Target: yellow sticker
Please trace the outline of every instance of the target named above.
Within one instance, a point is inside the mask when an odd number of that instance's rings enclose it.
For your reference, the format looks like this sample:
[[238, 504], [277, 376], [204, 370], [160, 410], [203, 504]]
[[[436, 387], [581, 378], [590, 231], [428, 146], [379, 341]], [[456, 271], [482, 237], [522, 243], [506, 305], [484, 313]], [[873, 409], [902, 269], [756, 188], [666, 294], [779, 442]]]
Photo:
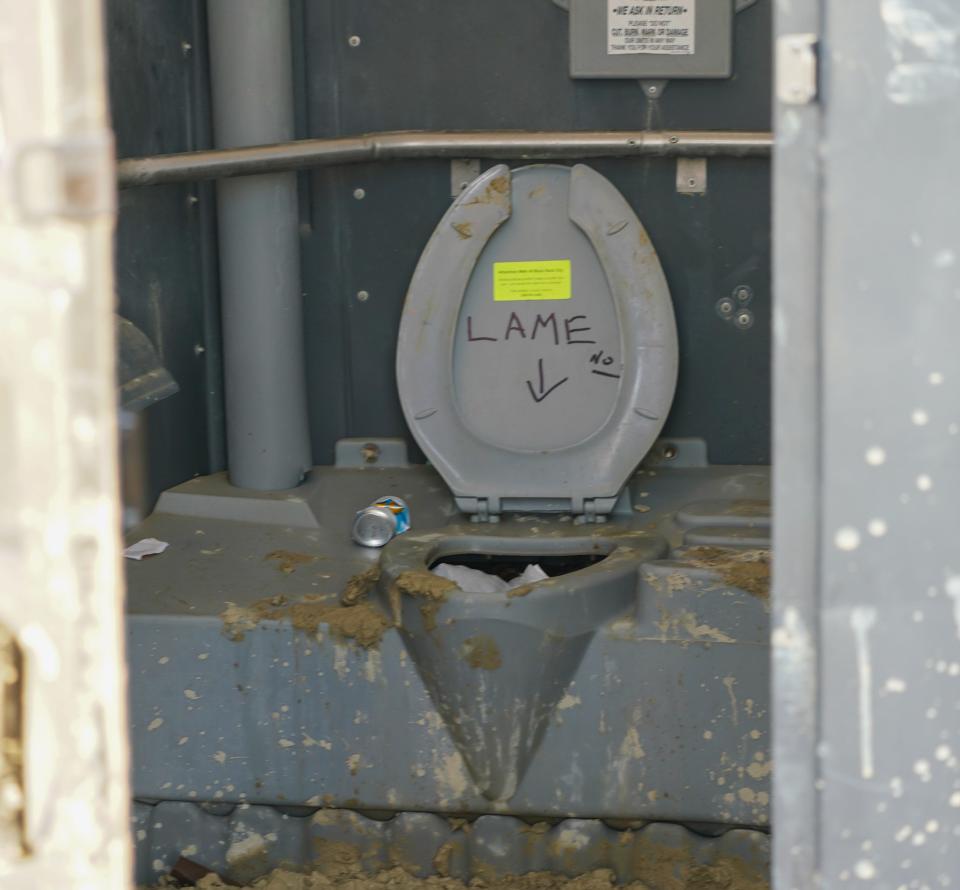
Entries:
[[571, 272], [571, 260], [550, 260], [548, 261], [497, 262], [493, 263], [493, 292], [495, 301], [568, 300], [572, 298]]

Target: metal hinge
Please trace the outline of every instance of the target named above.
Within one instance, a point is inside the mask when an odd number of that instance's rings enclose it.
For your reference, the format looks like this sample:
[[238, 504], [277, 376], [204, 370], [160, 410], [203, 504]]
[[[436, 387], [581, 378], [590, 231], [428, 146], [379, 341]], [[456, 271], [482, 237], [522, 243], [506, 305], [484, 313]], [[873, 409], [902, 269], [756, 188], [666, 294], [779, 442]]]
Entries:
[[805, 33], [783, 35], [777, 39], [776, 60], [776, 91], [778, 100], [784, 104], [805, 105], [813, 103], [818, 95], [818, 43], [816, 35]]
[[578, 508], [575, 500], [573, 504], [574, 520], [574, 525], [591, 524], [601, 524], [607, 522], [607, 516], [599, 511], [597, 500], [593, 498], [584, 498], [582, 502], [582, 513]]
[[[488, 522], [494, 524], [500, 521], [501, 502], [499, 497], [492, 498], [477, 498], [473, 502], [467, 509], [472, 510], [471, 521], [482, 523]], [[464, 509], [465, 505], [458, 500], [458, 506]]]
[[478, 498], [476, 502], [476, 510], [475, 517], [477, 522], [484, 522], [488, 521], [490, 517], [489, 504], [488, 500], [485, 498]]

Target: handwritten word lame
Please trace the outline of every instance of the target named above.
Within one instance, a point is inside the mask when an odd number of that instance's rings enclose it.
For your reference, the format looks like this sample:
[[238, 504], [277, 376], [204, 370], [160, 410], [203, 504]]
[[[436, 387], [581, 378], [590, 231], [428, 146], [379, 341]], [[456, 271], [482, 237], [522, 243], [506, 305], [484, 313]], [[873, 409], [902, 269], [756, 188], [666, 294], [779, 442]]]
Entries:
[[501, 336], [492, 336], [491, 333], [499, 333], [499, 329], [479, 333], [474, 330], [473, 317], [468, 315], [466, 320], [467, 338], [469, 342], [487, 341], [492, 342], [519, 340], [539, 341], [552, 340], [555, 345], [596, 344], [597, 340], [584, 338], [592, 332], [586, 316], [581, 314], [562, 317], [558, 319], [556, 313], [542, 314], [538, 313], [531, 323], [528, 318], [526, 326], [516, 312], [511, 312]]

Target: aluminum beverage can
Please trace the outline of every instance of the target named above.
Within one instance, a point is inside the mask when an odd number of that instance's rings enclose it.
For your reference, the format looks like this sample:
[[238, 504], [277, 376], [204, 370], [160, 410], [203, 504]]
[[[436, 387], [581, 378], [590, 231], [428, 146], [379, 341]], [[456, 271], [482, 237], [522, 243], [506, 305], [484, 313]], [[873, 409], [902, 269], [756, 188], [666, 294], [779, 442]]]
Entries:
[[401, 498], [394, 496], [384, 496], [357, 513], [353, 525], [353, 538], [356, 543], [369, 547], [382, 547], [395, 536], [403, 533], [410, 528], [410, 515], [408, 506]]

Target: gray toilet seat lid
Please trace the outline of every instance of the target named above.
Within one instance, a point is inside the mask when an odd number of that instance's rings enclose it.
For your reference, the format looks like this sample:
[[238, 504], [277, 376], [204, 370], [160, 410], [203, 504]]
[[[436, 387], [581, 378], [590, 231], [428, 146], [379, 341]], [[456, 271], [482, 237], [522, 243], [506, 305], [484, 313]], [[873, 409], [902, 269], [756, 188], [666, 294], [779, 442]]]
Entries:
[[412, 433], [466, 511], [498, 513], [506, 509], [608, 513], [624, 483], [657, 438], [673, 399], [677, 369], [677, 337], [670, 295], [656, 252], [636, 215], [614, 186], [588, 166], [535, 165], [514, 171], [501, 164], [471, 183], [444, 215], [421, 257], [407, 294], [398, 337], [397, 377], [401, 403]]

